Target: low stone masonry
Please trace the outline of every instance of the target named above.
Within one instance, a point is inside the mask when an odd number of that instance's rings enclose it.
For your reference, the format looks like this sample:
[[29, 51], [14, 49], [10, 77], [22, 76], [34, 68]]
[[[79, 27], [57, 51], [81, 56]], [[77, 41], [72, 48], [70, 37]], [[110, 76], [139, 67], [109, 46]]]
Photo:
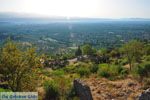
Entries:
[[150, 88], [142, 92], [141, 96], [140, 94], [137, 100], [150, 100]]
[[80, 97], [80, 100], [93, 100], [92, 93], [91, 95], [90, 87], [89, 86], [85, 84], [81, 81], [79, 79], [75, 79], [74, 82], [74, 86], [76, 94]]

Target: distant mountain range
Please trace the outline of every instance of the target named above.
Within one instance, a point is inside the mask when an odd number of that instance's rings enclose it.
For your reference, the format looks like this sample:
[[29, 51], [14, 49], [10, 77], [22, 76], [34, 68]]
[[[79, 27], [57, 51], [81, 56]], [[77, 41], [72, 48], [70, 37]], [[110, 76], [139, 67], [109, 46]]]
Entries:
[[57, 16], [46, 16], [35, 14], [18, 13], [7, 12], [0, 12], [0, 22], [24, 22], [22, 23], [26, 22], [33, 23], [33, 22], [40, 23], [38, 22], [42, 23], [57, 22], [69, 22], [67, 21], [74, 22], [92, 22], [107, 21], [150, 21], [150, 19], [144, 18], [122, 18], [118, 19], [102, 18], [87, 18], [73, 17], [67, 18], [69, 17]]
[[[7, 12], [0, 12], [0, 18], [42, 18], [57, 19], [68, 19], [68, 18], [69, 17], [61, 16], [47, 16], [36, 14], [23, 13], [19, 13]], [[119, 18], [121, 19], [117, 18], [119, 19], [114, 18], [116, 19], [110, 18], [86, 18], [74, 17], [70, 17], [69, 19], [93, 19], [108, 20], [150, 20], [150, 18]]]

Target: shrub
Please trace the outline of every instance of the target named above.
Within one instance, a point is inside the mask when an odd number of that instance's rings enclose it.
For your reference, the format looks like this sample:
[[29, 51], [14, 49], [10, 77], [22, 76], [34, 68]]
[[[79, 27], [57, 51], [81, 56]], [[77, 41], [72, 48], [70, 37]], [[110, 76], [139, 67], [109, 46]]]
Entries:
[[125, 75], [129, 74], [129, 69], [128, 68], [124, 68], [121, 72], [120, 74], [124, 76], [127, 76]]
[[[75, 92], [75, 90], [73, 86], [71, 86], [67, 89], [69, 90], [66, 92], [66, 100], [76, 100], [80, 100], [80, 98], [78, 98]], [[76, 98], [77, 99], [75, 99], [75, 98]]]
[[82, 51], [83, 55], [95, 55], [96, 54], [96, 50], [93, 48], [91, 48], [93, 47], [89, 45], [85, 45], [82, 47]]
[[122, 76], [126, 76], [128, 73], [128, 69], [126, 68], [124, 68], [120, 66], [110, 66], [106, 64], [102, 64], [104, 65], [100, 65], [100, 67], [98, 71], [98, 76], [105, 77], [106, 78], [113, 79], [114, 80], [117, 76], [121, 75]]
[[12, 90], [0, 88], [0, 92], [12, 92]]
[[36, 48], [35, 48], [31, 46], [25, 50], [24, 46], [19, 42], [18, 43], [14, 42], [11, 42], [10, 37], [9, 38], [8, 43], [3, 46], [0, 50], [0, 82], [3, 83], [7, 83], [9, 89], [11, 89], [13, 91], [35, 91], [37, 83], [39, 82], [35, 79], [37, 79], [39, 75], [38, 74], [39, 71], [43, 66], [40, 61], [40, 60], [37, 56], [36, 52]]
[[150, 61], [150, 56], [147, 56], [146, 59], [146, 61]]
[[55, 70], [53, 73], [52, 71], [52, 75], [57, 76], [61, 76], [66, 74], [66, 72], [62, 69], [57, 69], [59, 70]]
[[62, 58], [63, 60], [67, 60], [68, 58], [68, 56], [67, 55], [63, 55]]
[[117, 73], [123, 75], [127, 75], [129, 72], [128, 68], [126, 68], [119, 66], [111, 66], [112, 70], [116, 71]]
[[128, 64], [128, 60], [127, 59], [123, 59], [120, 63], [120, 65], [124, 65]]
[[109, 67], [114, 71], [119, 74], [119, 72], [120, 74], [123, 69], [123, 67], [119, 66], [115, 66], [117, 65]]
[[51, 72], [48, 70], [41, 70], [40, 74], [42, 74], [49, 77], [51, 76]]
[[86, 67], [90, 66], [86, 63], [82, 62], [77, 62], [79, 63], [74, 64], [74, 66], [79, 68], [80, 67]]
[[77, 71], [77, 67], [73, 66], [67, 66], [69, 67], [65, 67], [64, 70], [65, 72], [70, 73], [75, 73]]
[[111, 75], [111, 70], [107, 67], [101, 67], [98, 71], [98, 75], [102, 77], [109, 78]]
[[101, 66], [105, 67], [109, 67], [109, 64], [105, 63], [101, 64], [99, 64], [98, 67], [103, 67]]
[[74, 74], [72, 78], [74, 79], [79, 78], [80, 78], [80, 75], [78, 74]]
[[78, 73], [80, 76], [81, 77], [86, 76], [84, 77], [89, 77], [90, 72], [89, 68], [81, 67], [78, 69]]
[[59, 87], [60, 87], [55, 81], [51, 80], [44, 82], [43, 85], [45, 89], [46, 93], [45, 96], [45, 100], [58, 100], [60, 96], [60, 92]]
[[141, 76], [142, 77], [146, 76], [147, 78], [148, 76], [148, 75], [150, 72], [150, 63], [148, 62], [147, 62], [140, 64], [136, 69], [135, 67], [135, 72]]
[[97, 72], [99, 68], [98, 66], [91, 66], [93, 67], [89, 67], [91, 73], [97, 73]]
[[65, 93], [70, 85], [71, 85], [71, 81], [70, 78], [67, 78], [63, 76], [61, 77], [55, 77], [54, 79], [57, 84], [59, 84], [59, 89], [61, 93], [61, 96], [64, 97]]
[[147, 78], [143, 80], [144, 84], [143, 82], [143, 89], [147, 89], [150, 88], [150, 78], [147, 79]]

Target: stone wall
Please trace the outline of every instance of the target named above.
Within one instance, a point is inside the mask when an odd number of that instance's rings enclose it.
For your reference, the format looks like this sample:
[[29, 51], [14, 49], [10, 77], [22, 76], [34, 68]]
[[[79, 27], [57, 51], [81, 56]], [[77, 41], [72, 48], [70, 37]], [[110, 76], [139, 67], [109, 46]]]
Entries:
[[93, 100], [92, 95], [90, 89], [90, 87], [89, 86], [85, 84], [81, 81], [79, 79], [75, 79], [74, 82], [74, 86], [76, 94], [80, 97], [80, 100]]

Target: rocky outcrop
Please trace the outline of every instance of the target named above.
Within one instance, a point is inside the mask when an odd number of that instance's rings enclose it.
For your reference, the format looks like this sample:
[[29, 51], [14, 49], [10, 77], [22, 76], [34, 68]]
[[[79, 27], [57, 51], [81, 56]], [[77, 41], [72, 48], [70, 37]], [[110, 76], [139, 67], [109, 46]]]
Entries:
[[139, 95], [138, 100], [150, 100], [150, 88], [146, 90], [144, 91], [143, 91], [141, 95]]
[[85, 84], [81, 81], [79, 79], [75, 79], [74, 82], [74, 86], [76, 94], [80, 97], [80, 100], [93, 100], [92, 95], [90, 89], [90, 87], [89, 86]]

